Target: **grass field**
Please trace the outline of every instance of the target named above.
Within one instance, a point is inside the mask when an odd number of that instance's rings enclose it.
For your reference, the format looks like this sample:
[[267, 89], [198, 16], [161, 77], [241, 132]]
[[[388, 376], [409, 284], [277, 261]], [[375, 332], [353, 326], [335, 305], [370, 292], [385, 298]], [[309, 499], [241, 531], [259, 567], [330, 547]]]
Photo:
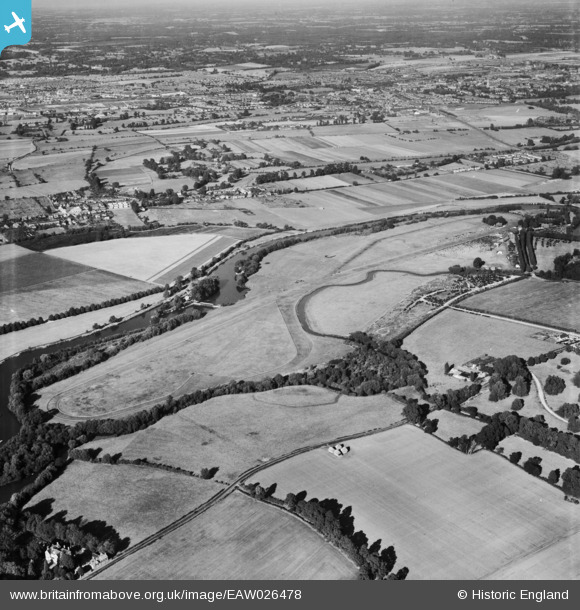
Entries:
[[142, 304], [151, 305], [162, 300], [162, 293], [118, 305], [90, 312], [53, 321], [44, 325], [30, 327], [16, 332], [12, 332], [5, 336], [0, 344], [0, 360], [29, 348], [50, 344], [65, 339], [72, 338], [92, 330], [94, 324], [104, 325], [108, 323], [111, 316], [122, 318], [139, 311]]
[[[541, 414], [545, 419], [547, 424], [551, 427], [555, 427], [564, 431], [567, 429], [567, 424], [553, 416], [543, 407], [539, 399], [535, 383], [531, 383], [529, 396], [523, 397], [524, 406], [518, 413], [522, 416], [531, 418]], [[497, 402], [489, 401], [489, 388], [486, 386], [480, 394], [466, 402], [464, 406], [476, 407], [480, 413], [491, 415], [495, 413], [512, 410], [512, 403], [516, 396], [512, 395], [504, 399]]]
[[122, 580], [225, 580], [340, 580], [356, 578], [357, 571], [354, 565], [303, 522], [280, 510], [235, 493], [197, 518], [103, 572], [97, 579]]
[[[133, 294], [151, 288], [151, 284], [116, 275], [101, 270], [89, 270], [82, 272], [39, 283], [7, 293], [3, 293], [0, 302], [0, 323], [28, 319], [41, 316], [46, 320], [50, 314], [66, 312], [71, 307], [78, 307], [102, 302], [112, 298]], [[65, 270], [78, 269], [80, 265], [72, 265], [65, 261], [61, 261]], [[29, 256], [16, 259], [17, 262]]]
[[428, 418], [432, 420], [438, 420], [438, 427], [434, 434], [437, 437], [447, 442], [452, 437], [459, 437], [463, 435], [471, 436], [473, 434], [477, 434], [485, 424], [483, 422], [459, 415], [443, 410], [438, 410], [430, 414]]
[[96, 520], [103, 521], [114, 527], [122, 538], [128, 537], [132, 545], [172, 522], [206, 501], [221, 489], [220, 485], [200, 479], [150, 468], [128, 465], [108, 465], [74, 461], [61, 476], [31, 499], [28, 506], [34, 505], [44, 500], [52, 499], [52, 513], [66, 511], [66, 518], [71, 520], [81, 517], [89, 521]]
[[0, 160], [3, 161], [10, 160], [25, 154], [34, 150], [34, 145], [30, 139], [12, 139], [0, 138]]
[[[545, 397], [549, 406], [555, 411], [564, 403], [580, 403], [580, 388], [573, 384], [573, 378], [576, 372], [580, 371], [580, 356], [575, 353], [560, 353], [556, 358], [545, 363], [541, 363], [532, 367], [531, 370], [539, 379], [543, 387], [548, 376], [555, 375], [561, 378], [565, 381], [566, 387], [562, 393], [555, 395], [546, 394]], [[564, 356], [570, 359], [570, 364], [562, 365], [561, 360]]]
[[126, 459], [146, 458], [151, 461], [180, 467], [197, 473], [204, 467], [219, 467], [218, 480], [233, 481], [244, 471], [258, 464], [316, 442], [331, 441], [342, 436], [386, 426], [402, 419], [402, 404], [387, 396], [357, 397], [340, 396], [328, 390], [307, 386], [299, 386], [279, 389], [263, 393], [219, 397], [167, 417], [145, 430], [116, 438], [95, 440], [86, 446], [101, 447], [104, 453], [122, 453]]
[[235, 378], [262, 377], [291, 361], [297, 353], [278, 307], [271, 302], [259, 307], [245, 309], [225, 308], [214, 312], [204, 320], [191, 323], [122, 352], [112, 359], [74, 377], [50, 386], [42, 392], [41, 405], [57, 406], [68, 415], [90, 417], [107, 415], [113, 412], [122, 412], [146, 403], [153, 404], [171, 394], [177, 396], [195, 389], [217, 385]]
[[[541, 568], [529, 574], [520, 568], [533, 554], [572, 536], [580, 529], [580, 513], [577, 506], [564, 502], [561, 492], [514, 467], [498, 456], [483, 451], [468, 456], [450, 448], [440, 441], [411, 426], [405, 427], [350, 442], [351, 452], [346, 458], [337, 458], [322, 449], [301, 455], [257, 474], [253, 479], [265, 486], [277, 482], [276, 496], [284, 498], [286, 493], [307, 490], [308, 497], [335, 498], [345, 506], [352, 506], [356, 529], [362, 529], [371, 541], [381, 538], [383, 545], [394, 544], [398, 558], [396, 567], [408, 566], [410, 579], [481, 579], [510, 568], [519, 578], [542, 579], [544, 574]], [[577, 578], [580, 572], [580, 556], [568, 553], [568, 559], [560, 574], [561, 579]], [[550, 572], [551, 552], [547, 552], [546, 572]]]
[[[177, 268], [186, 265], [188, 273], [192, 266], [198, 266], [215, 255], [215, 244], [219, 243], [220, 251], [236, 241], [229, 238], [216, 235], [195, 233], [193, 234], [112, 240], [107, 242], [99, 242], [55, 249], [51, 254], [65, 260], [96, 267], [114, 273], [146, 281], [153, 281], [158, 277], [167, 277]], [[208, 248], [209, 257], [203, 252]]]
[[515, 354], [524, 358], [549, 351], [553, 345], [532, 337], [537, 329], [513, 322], [498, 320], [453, 310], [445, 310], [421, 326], [404, 340], [404, 348], [416, 355], [429, 368], [428, 380], [431, 388], [462, 387], [466, 383], [444, 374], [443, 367], [445, 362], [461, 365], [479, 356], [487, 355], [499, 357]]
[[[542, 460], [540, 464], [542, 468], [541, 477], [546, 479], [551, 471], [555, 469], [559, 469], [561, 474], [568, 468], [574, 467], [576, 464], [574, 461], [542, 447], [534, 445], [530, 442], [517, 436], [509, 436], [502, 441], [497, 446], [503, 449], [503, 453], [508, 459], [512, 452], [521, 452], [522, 456], [518, 464], [523, 467], [524, 463], [531, 457], [540, 457]], [[561, 481], [557, 484], [561, 487]]]
[[346, 336], [355, 330], [364, 330], [377, 319], [390, 311], [416, 288], [432, 279], [401, 273], [378, 272], [372, 275], [369, 281], [362, 280], [355, 284], [329, 286], [311, 295], [308, 299], [305, 310], [306, 317], [310, 327], [317, 332]]
[[494, 314], [512, 316], [516, 318], [543, 325], [575, 331], [580, 330], [580, 284], [572, 282], [560, 282], [560, 283], [529, 279], [504, 286], [476, 295], [460, 303], [467, 308]]

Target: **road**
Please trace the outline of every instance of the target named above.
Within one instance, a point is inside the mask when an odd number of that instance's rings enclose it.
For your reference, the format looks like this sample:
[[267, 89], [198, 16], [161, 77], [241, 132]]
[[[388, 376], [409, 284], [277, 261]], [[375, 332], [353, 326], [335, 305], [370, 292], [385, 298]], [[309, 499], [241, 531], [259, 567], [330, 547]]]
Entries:
[[532, 371], [531, 374], [532, 378], [536, 386], [539, 398], [542, 405], [546, 411], [559, 420], [567, 424], [568, 420], [556, 414], [550, 407], [547, 402], [543, 388], [540, 381]]
[[155, 533], [114, 557], [104, 565], [87, 575], [84, 579], [89, 580], [102, 573], [110, 567], [156, 542], [156, 541], [173, 532], [202, 514], [235, 491], [240, 484], [257, 473], [272, 466], [307, 452], [331, 445], [381, 433], [401, 426], [406, 423], [405, 418], [386, 427], [373, 429], [352, 435], [340, 437], [329, 441], [308, 445], [248, 469], [240, 475], [227, 487], [221, 490], [206, 502]]

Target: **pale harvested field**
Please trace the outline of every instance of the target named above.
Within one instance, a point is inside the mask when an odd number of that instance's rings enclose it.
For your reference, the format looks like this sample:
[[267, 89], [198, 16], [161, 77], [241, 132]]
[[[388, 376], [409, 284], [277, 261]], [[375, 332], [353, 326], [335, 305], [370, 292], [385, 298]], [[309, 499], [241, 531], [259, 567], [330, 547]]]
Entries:
[[97, 579], [120, 580], [208, 580], [340, 580], [356, 578], [356, 567], [308, 526], [289, 514], [251, 499], [236, 492], [197, 518], [103, 572]]
[[[524, 439], [517, 436], [509, 436], [499, 443], [498, 447], [502, 447], [504, 456], [509, 457], [512, 453], [517, 451], [523, 453], [518, 465], [522, 467], [529, 457], [539, 457], [543, 459], [540, 464], [542, 468], [541, 477], [546, 479], [550, 472], [555, 469], [559, 469], [561, 476], [566, 469], [576, 466], [576, 462], [540, 446], [536, 446], [532, 443]], [[561, 486], [561, 479], [557, 485]]]
[[145, 430], [119, 437], [92, 441], [86, 447], [101, 447], [104, 453], [120, 453], [127, 459], [147, 458], [151, 462], [176, 466], [198, 473], [204, 467], [219, 467], [218, 480], [233, 481], [247, 469], [300, 448], [388, 425], [401, 420], [402, 405], [389, 396], [357, 397], [342, 396], [325, 389], [308, 386], [296, 386], [260, 393], [218, 397], [196, 406], [189, 407], [174, 415], [165, 418]]
[[93, 266], [111, 272], [142, 280], [151, 280], [158, 275], [168, 271], [185, 259], [189, 259], [195, 254], [201, 253], [205, 247], [220, 239], [220, 236], [209, 234], [188, 234], [185, 235], [129, 238], [99, 242], [55, 249], [50, 252], [54, 255], [63, 259]]
[[72, 338], [87, 332], [93, 332], [92, 328], [95, 323], [102, 325], [107, 324], [111, 316], [118, 318], [123, 318], [140, 310], [141, 304], [152, 305], [162, 300], [162, 294], [156, 294], [141, 299], [59, 320], [55, 320], [42, 325], [28, 328], [5, 335], [0, 345], [0, 360], [30, 348], [49, 344], [66, 339]]
[[485, 355], [500, 357], [514, 354], [524, 358], [549, 351], [545, 342], [533, 337], [537, 329], [513, 322], [499, 320], [453, 310], [445, 310], [421, 326], [404, 340], [404, 348], [416, 355], [427, 366], [429, 385], [433, 388], [462, 387], [465, 383], [444, 374], [443, 367], [445, 362], [457, 365], [461, 365], [477, 357]]
[[163, 285], [172, 281], [179, 275], [186, 276], [191, 272], [192, 267], [200, 267], [209, 262], [225, 250], [237, 243], [236, 239], [230, 237], [218, 235], [209, 235], [216, 238], [210, 241], [202, 248], [193, 252], [190, 256], [187, 256], [165, 270], [151, 279], [156, 283]]
[[316, 332], [346, 336], [355, 330], [364, 330], [377, 319], [390, 311], [418, 287], [432, 279], [401, 273], [377, 272], [367, 281], [363, 280], [357, 284], [329, 286], [310, 296], [307, 301], [305, 312], [309, 326]]
[[[283, 497], [289, 492], [308, 491], [308, 497], [335, 498], [345, 506], [352, 506], [356, 529], [363, 529], [371, 542], [380, 538], [384, 546], [394, 544], [398, 558], [396, 567], [408, 566], [410, 579], [483, 579], [501, 570], [515, 569], [534, 554], [580, 531], [580, 512], [577, 506], [564, 502], [561, 492], [514, 467], [498, 456], [483, 451], [467, 456], [409, 425], [390, 431], [350, 442], [351, 452], [346, 458], [337, 458], [323, 449], [303, 454], [257, 474], [253, 479], [265, 486], [277, 482], [276, 496]], [[572, 578], [580, 566], [580, 557], [573, 553], [567, 566], [558, 578]], [[541, 567], [532, 573], [522, 574], [522, 578], [541, 579], [544, 575]], [[546, 573], [551, 573], [551, 567], [546, 565]]]
[[41, 316], [46, 320], [50, 314], [63, 313], [71, 307], [87, 306], [93, 303], [100, 303], [112, 298], [125, 296], [149, 289], [153, 286], [147, 283], [98, 270], [91, 270], [59, 278], [2, 294], [0, 301], [0, 323], [28, 319]]
[[43, 390], [40, 405], [58, 406], [67, 415], [86, 417], [104, 416], [146, 404], [152, 405], [170, 395], [177, 396], [195, 389], [218, 385], [233, 379], [263, 377], [285, 365], [296, 356], [296, 349], [276, 304], [268, 303], [259, 307], [242, 309], [226, 308], [214, 312], [205, 319], [187, 324], [171, 332], [125, 350], [110, 360], [69, 379], [57, 383]]
[[164, 527], [206, 501], [222, 488], [217, 484], [197, 478], [140, 466], [93, 464], [75, 460], [61, 476], [31, 499], [28, 506], [32, 506], [44, 500], [52, 499], [52, 513], [66, 511], [66, 519], [83, 518], [90, 521], [95, 520], [103, 521], [114, 527], [122, 538], [129, 537], [131, 545], [136, 543]]
[[549, 282], [532, 278], [490, 290], [469, 298], [462, 302], [461, 306], [472, 309], [500, 315], [505, 315], [547, 326], [553, 326], [570, 330], [580, 330], [580, 284], [575, 282]]

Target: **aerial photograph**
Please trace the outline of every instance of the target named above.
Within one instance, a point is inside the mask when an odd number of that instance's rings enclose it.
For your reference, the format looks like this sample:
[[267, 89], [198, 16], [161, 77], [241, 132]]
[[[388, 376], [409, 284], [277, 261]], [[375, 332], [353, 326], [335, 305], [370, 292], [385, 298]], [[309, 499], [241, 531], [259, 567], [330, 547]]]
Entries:
[[32, 0], [32, 19], [19, 10], [26, 0], [0, 1], [0, 185], [0, 580], [208, 581], [405, 580], [580, 580], [580, 7], [578, 0], [101, 0]]

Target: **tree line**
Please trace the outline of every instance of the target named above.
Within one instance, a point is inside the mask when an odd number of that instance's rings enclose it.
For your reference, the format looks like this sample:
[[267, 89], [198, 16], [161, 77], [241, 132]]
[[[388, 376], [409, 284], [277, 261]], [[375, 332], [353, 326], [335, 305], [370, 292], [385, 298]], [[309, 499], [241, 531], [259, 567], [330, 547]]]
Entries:
[[243, 490], [252, 497], [282, 508], [296, 515], [316, 529], [324, 538], [350, 558], [359, 568], [359, 580], [405, 580], [409, 571], [407, 567], [403, 567], [396, 573], [392, 572], [396, 562], [397, 556], [393, 546], [382, 548], [382, 539], [370, 544], [368, 538], [362, 530], [355, 531], [351, 506], [345, 508], [335, 499], [318, 500], [316, 497], [306, 501], [307, 492], [303, 491], [297, 494], [289, 493], [284, 500], [274, 497], [276, 483], [266, 489], [257, 483], [243, 485]]
[[0, 335], [43, 324], [47, 322], [83, 314], [89, 312], [99, 310], [139, 299], [162, 292], [164, 288], [156, 286], [149, 289], [120, 297], [115, 297], [99, 303], [93, 303], [89, 305], [74, 306], [61, 313], [50, 314], [46, 320], [41, 316], [38, 318], [32, 318], [28, 320], [6, 323], [0, 326]]

